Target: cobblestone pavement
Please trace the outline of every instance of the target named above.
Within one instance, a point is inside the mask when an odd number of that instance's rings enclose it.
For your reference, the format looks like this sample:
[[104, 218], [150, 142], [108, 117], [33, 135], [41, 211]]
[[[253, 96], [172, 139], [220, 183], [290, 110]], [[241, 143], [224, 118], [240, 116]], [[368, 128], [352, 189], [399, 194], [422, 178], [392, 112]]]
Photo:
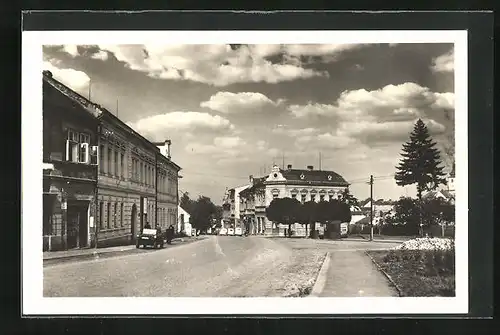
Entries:
[[288, 296], [298, 289], [291, 282], [303, 281], [310, 283], [311, 279], [316, 276], [322, 261], [322, 251], [312, 250], [300, 251], [274, 240], [260, 237], [211, 236], [204, 240], [171, 248], [155, 250], [151, 252], [59, 264], [44, 267], [44, 296], [87, 297], [115, 297], [126, 296], [147, 297], [164, 296], [203, 297], [237, 297]]

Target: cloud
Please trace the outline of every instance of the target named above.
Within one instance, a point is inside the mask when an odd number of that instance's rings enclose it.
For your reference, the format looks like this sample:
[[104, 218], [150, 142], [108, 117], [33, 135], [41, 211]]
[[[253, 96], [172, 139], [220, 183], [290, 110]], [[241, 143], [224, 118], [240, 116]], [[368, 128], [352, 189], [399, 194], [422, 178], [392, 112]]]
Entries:
[[63, 51], [67, 53], [73, 57], [79, 56], [80, 54], [77, 45], [63, 45], [62, 48]]
[[351, 120], [356, 118], [376, 120], [386, 120], [406, 118], [413, 119], [416, 113], [424, 113], [429, 110], [442, 109], [454, 109], [454, 93], [436, 93], [432, 92], [427, 88], [411, 82], [407, 82], [399, 85], [389, 85], [377, 90], [369, 91], [362, 89], [347, 91], [342, 92], [335, 104], [325, 104], [311, 103], [304, 105], [292, 105], [288, 107], [289, 111], [297, 118], [306, 118], [311, 116], [318, 115], [333, 117], [336, 116]]
[[[366, 144], [395, 142], [399, 142], [407, 140], [411, 131], [413, 130], [415, 123], [418, 118], [406, 121], [394, 121], [378, 123], [366, 121], [362, 122], [345, 122], [341, 124], [341, 128], [337, 129], [337, 135], [341, 137], [355, 138]], [[431, 119], [422, 119], [427, 126], [430, 134], [433, 135], [441, 134], [445, 131], [445, 127], [441, 124]]]
[[272, 129], [272, 133], [282, 135], [293, 137], [308, 135], [310, 135], [318, 133], [320, 131], [316, 128], [308, 127], [309, 128], [295, 129], [291, 129], [287, 127], [283, 126], [279, 126], [281, 127], [276, 127]]
[[445, 110], [454, 110], [454, 93], [438, 93], [432, 92], [427, 88], [411, 82], [398, 85], [389, 85], [377, 90], [369, 91], [362, 89], [343, 92], [334, 104], [327, 104], [309, 103], [305, 105], [292, 105], [287, 108], [297, 118], [301, 119], [321, 116], [335, 119], [335, 130], [328, 134], [299, 137], [295, 143], [300, 147], [311, 145], [318, 140], [317, 146], [326, 145], [331, 142], [338, 142], [332, 146], [343, 147], [353, 142], [349, 139], [354, 139], [367, 143], [373, 144], [390, 141], [398, 141], [406, 139], [416, 120], [422, 118], [428, 125], [431, 134], [439, 134], [445, 131], [445, 127], [430, 117]]
[[338, 149], [345, 148], [354, 143], [356, 143], [354, 139], [348, 136], [344, 136], [329, 132], [315, 135], [306, 135], [298, 137], [295, 142], [296, 147], [301, 150], [329, 149]]
[[309, 103], [305, 105], [289, 105], [288, 109], [295, 117], [300, 118], [322, 115], [334, 115], [337, 110], [336, 106], [326, 104], [314, 103]]
[[101, 51], [95, 52], [97, 53], [92, 54], [91, 58], [105, 61], [106, 60], [108, 59], [108, 53], [105, 51], [99, 50]]
[[453, 72], [454, 70], [454, 49], [452, 49], [447, 53], [439, 56], [433, 59], [431, 67], [431, 70], [435, 72]]
[[216, 137], [214, 140], [214, 145], [221, 148], [230, 149], [236, 148], [242, 146], [246, 144], [240, 137], [235, 136], [233, 137]]
[[283, 100], [273, 101], [263, 94], [256, 92], [241, 92], [237, 93], [227, 92], [219, 92], [214, 95], [212, 95], [208, 101], [204, 101], [200, 103], [200, 107], [204, 107], [223, 113], [234, 113], [243, 111], [258, 110], [268, 107], [274, 107], [279, 105]]
[[162, 138], [165, 136], [164, 131], [182, 133], [187, 133], [187, 131], [209, 131], [213, 132], [222, 131], [229, 131], [235, 128], [230, 121], [218, 115], [214, 116], [206, 113], [176, 111], [163, 114], [156, 115], [143, 118], [135, 122], [133, 122], [127, 124], [137, 131], [142, 134], [148, 135], [154, 138]]
[[[225, 86], [236, 83], [259, 82], [274, 83], [314, 77], [329, 77], [328, 72], [301, 67], [301, 62], [297, 60], [297, 55], [326, 55], [330, 53], [338, 53], [356, 46], [324, 45], [240, 45], [236, 47], [224, 44], [216, 45], [171, 45], [149, 44], [147, 45], [97, 45], [100, 49], [110, 52], [120, 61], [125, 63], [130, 69], [147, 73], [149, 76], [160, 79], [181, 80], [188, 80], [218, 86]], [[271, 62], [267, 57], [283, 53], [289, 57], [281, 62]]]
[[76, 91], [82, 91], [87, 89], [89, 85], [90, 79], [88, 75], [84, 72], [70, 68], [61, 68], [55, 65], [50, 61], [44, 61], [44, 70], [48, 70], [52, 73], [53, 77], [72, 89]]

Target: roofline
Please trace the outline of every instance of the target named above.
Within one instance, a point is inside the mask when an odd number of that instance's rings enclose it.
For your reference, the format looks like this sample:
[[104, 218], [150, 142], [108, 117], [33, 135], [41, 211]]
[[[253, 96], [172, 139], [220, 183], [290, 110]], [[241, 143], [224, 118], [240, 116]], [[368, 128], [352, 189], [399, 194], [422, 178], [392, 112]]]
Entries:
[[[118, 125], [130, 132], [140, 140], [150, 147], [154, 148], [155, 154], [161, 154], [159, 149], [155, 143], [158, 142], [152, 142], [147, 139], [129, 126], [104, 107], [103, 107], [98, 104], [91, 101], [61, 82], [56, 79], [52, 76], [48, 76], [44, 70], [42, 73], [43, 79], [53, 87], [64, 95], [73, 100], [70, 96], [67, 95], [60, 91], [57, 87], [53, 85], [53, 81], [60, 85], [69, 90], [69, 91], [88, 103], [90, 105], [94, 107], [98, 107], [101, 112], [100, 115], [96, 116], [96, 120], [102, 120], [104, 115], [109, 116], [114, 120], [112, 121], [117, 121]], [[169, 163], [176, 167], [180, 171], [182, 168], [171, 160], [167, 159]], [[165, 145], [165, 142], [160, 143]], [[86, 107], [80, 106], [84, 109]]]

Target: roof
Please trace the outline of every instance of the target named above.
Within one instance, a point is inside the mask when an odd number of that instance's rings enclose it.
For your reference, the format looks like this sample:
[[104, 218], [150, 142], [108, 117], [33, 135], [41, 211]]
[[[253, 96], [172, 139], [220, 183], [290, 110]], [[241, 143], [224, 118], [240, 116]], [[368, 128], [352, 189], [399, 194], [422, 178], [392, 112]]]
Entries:
[[[53, 77], [51, 71], [43, 71], [43, 80], [48, 83], [64, 95], [80, 105], [96, 118], [101, 119], [107, 117], [118, 124], [122, 129], [129, 132], [148, 146], [155, 151], [155, 154], [160, 154], [160, 150], [156, 145], [156, 144], [150, 141], [129, 126], [108, 110], [86, 98], [54, 78]], [[176, 164], [171, 160], [165, 157], [169, 163], [170, 163], [180, 171], [181, 167]]]
[[318, 170], [298, 169], [280, 169], [280, 172], [287, 181], [312, 182], [321, 182], [335, 184], [343, 186], [348, 186], [349, 184], [342, 176], [337, 173], [333, 171]]

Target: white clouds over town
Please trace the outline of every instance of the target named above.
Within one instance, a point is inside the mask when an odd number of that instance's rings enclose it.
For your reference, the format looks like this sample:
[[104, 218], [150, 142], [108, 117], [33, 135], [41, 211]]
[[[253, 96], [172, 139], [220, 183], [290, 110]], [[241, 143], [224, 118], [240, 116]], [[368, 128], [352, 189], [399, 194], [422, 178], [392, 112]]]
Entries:
[[201, 102], [200, 106], [223, 113], [230, 113], [247, 112], [258, 111], [265, 107], [274, 107], [282, 103], [282, 100], [274, 101], [271, 100], [263, 94], [256, 92], [241, 92], [237, 93], [227, 92], [219, 92], [212, 96], [211, 95], [210, 100]]
[[433, 59], [433, 61], [431, 67], [433, 71], [438, 72], [453, 72], [454, 70], [454, 51], [452, 48], [450, 51]]
[[[408, 44], [341, 44], [185, 45], [149, 44], [145, 45], [81, 45], [47, 46], [44, 50], [44, 69], [52, 71], [54, 77], [80, 93], [85, 93], [91, 79], [93, 100], [112, 111], [120, 99], [119, 117], [134, 129], [152, 141], [172, 140], [172, 157], [184, 170], [180, 188], [193, 194], [204, 194], [218, 200], [225, 189], [245, 182], [250, 174], [256, 175], [274, 162], [289, 163], [299, 168], [316, 163], [320, 152], [324, 158], [323, 168], [341, 173], [347, 180], [363, 178], [372, 174], [391, 174], [397, 164], [402, 143], [407, 140], [415, 121], [421, 117], [440, 146], [449, 145], [446, 135], [453, 132], [453, 123], [446, 116], [454, 113], [453, 70], [453, 46], [449, 44], [412, 45]], [[397, 198], [402, 192], [390, 179], [379, 197]], [[353, 185], [353, 192], [360, 197], [366, 197], [364, 186]], [[202, 182], [198, 173], [202, 174], [211, 181]]]

